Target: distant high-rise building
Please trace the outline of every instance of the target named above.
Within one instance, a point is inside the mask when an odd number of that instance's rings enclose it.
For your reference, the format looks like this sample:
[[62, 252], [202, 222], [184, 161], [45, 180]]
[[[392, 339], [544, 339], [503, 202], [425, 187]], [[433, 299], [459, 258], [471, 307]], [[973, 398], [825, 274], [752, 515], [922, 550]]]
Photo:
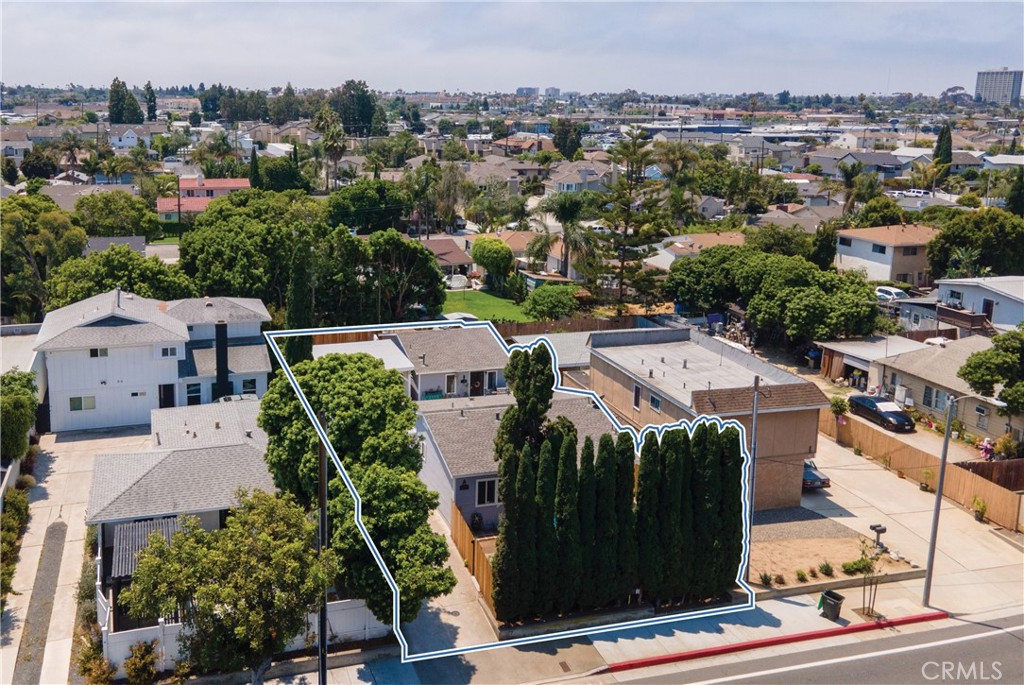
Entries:
[[977, 77], [975, 98], [985, 102], [990, 102], [1002, 105], [1010, 105], [1017, 106], [1020, 102], [1022, 79], [1023, 70], [1010, 70], [1006, 67], [996, 70], [979, 71]]
[[540, 91], [538, 87], [518, 87], [516, 90], [516, 95], [522, 97], [530, 97], [538, 95]]
[[555, 87], [549, 87], [545, 89], [545, 97], [549, 99], [556, 99], [560, 96], [561, 92], [559, 88]]

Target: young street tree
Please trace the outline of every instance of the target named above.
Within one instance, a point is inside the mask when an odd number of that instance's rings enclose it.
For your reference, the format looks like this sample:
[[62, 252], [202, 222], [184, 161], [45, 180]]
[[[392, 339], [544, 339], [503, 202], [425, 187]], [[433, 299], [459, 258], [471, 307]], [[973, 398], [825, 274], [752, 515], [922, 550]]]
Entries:
[[157, 534], [140, 554], [130, 587], [120, 595], [131, 616], [141, 618], [167, 615], [180, 610], [184, 612], [184, 633], [181, 643], [190, 661], [202, 670], [230, 671], [243, 668], [251, 671], [251, 683], [261, 684], [275, 654], [281, 653], [307, 626], [308, 614], [316, 608], [337, 568], [331, 551], [319, 556], [315, 551], [316, 526], [291, 496], [239, 491], [239, 506], [232, 510], [223, 529], [211, 532], [203, 530], [196, 519], [186, 517], [183, 530], [175, 534], [169, 544]]

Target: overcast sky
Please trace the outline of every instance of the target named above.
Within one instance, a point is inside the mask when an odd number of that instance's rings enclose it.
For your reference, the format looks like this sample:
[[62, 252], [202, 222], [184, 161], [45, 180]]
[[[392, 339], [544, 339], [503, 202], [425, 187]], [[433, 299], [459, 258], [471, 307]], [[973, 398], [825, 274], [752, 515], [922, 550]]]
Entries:
[[740, 3], [482, 2], [150, 3], [51, 3], [2, 1], [2, 79], [6, 84], [107, 85], [115, 75], [130, 84], [178, 85], [220, 82], [248, 88], [267, 88], [290, 81], [297, 87], [331, 87], [351, 78], [365, 80], [372, 89], [510, 91], [519, 86], [553, 86], [581, 92], [635, 90], [669, 94], [749, 91], [847, 94], [906, 91], [936, 95], [953, 84], [973, 90], [977, 70], [1005, 66], [1018, 69], [1024, 64], [1024, 2], [752, 2]]

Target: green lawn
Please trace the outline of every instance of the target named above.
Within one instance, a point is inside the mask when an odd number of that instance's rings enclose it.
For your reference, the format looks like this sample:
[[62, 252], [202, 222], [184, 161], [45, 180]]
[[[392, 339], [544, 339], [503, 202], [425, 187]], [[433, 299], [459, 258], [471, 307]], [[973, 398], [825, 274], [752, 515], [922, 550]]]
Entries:
[[510, 300], [497, 297], [487, 292], [470, 290], [448, 291], [443, 308], [444, 313], [462, 312], [471, 314], [482, 320], [502, 320], [522, 322], [535, 320], [522, 312], [521, 307]]
[[180, 236], [176, 234], [169, 234], [162, 237], [162, 238], [150, 241], [150, 244], [160, 245], [161, 244], [178, 244], [179, 242]]

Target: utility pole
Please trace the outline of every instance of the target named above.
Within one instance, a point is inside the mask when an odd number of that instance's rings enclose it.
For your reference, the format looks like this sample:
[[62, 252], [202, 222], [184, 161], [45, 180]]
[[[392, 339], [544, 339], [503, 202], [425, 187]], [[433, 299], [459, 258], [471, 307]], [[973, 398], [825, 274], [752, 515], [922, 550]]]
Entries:
[[[322, 556], [327, 548], [327, 458], [325, 446], [321, 439], [318, 449], [319, 472], [318, 491], [319, 524], [318, 529], [317, 552]], [[318, 685], [327, 685], [327, 596], [325, 587], [323, 601], [319, 604], [318, 615]], [[322, 414], [317, 419], [326, 432], [327, 427]]]
[[[757, 440], [757, 423], [759, 396], [760, 395], [759, 384], [760, 379], [759, 375], [755, 375], [751, 427], [751, 446], [750, 450], [751, 458], [750, 497], [750, 527], [752, 530], [754, 513], [756, 474]], [[750, 567], [749, 560], [746, 569], [746, 581], [750, 582]]]

